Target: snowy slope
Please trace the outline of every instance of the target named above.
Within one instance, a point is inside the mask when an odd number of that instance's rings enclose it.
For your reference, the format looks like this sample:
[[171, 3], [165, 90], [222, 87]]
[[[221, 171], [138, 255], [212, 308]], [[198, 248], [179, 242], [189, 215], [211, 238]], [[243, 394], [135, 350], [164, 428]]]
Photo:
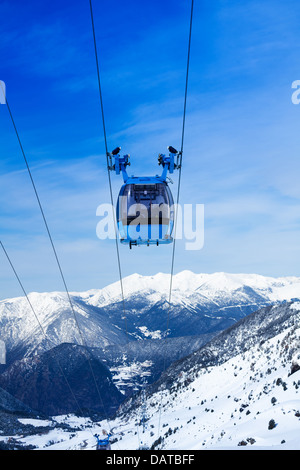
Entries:
[[15, 350], [19, 353], [18, 358], [33, 351], [38, 346], [42, 346], [45, 350], [62, 343], [76, 343], [81, 345], [85, 342], [90, 346], [104, 347], [110, 344], [117, 343], [123, 344], [126, 340], [126, 335], [111, 323], [104, 314], [85, 304], [77, 297], [72, 297], [72, 303], [74, 310], [73, 314], [66, 294], [58, 292], [51, 293], [30, 293], [28, 297], [34, 310], [34, 314], [26, 298], [22, 297], [0, 301], [0, 324], [1, 338], [5, 343], [8, 352]]
[[[151, 447], [156, 437], [163, 437], [163, 446], [167, 449], [235, 448], [239, 447], [285, 448], [300, 449], [300, 324], [299, 301], [289, 306], [275, 307], [264, 309], [251, 315], [212, 340], [211, 345], [205, 346], [197, 352], [171, 366], [158, 383], [158, 387], [149, 386], [149, 390], [155, 390], [148, 396], [147, 411], [149, 418], [148, 429], [144, 436], [144, 442]], [[134, 403], [122, 405], [126, 416], [131, 415], [130, 424], [141, 413], [141, 409], [135, 409]], [[205, 366], [205, 358], [212, 363], [214, 355], [216, 365]], [[264, 324], [262, 317], [267, 311], [269, 317]], [[272, 429], [268, 429], [273, 419], [276, 426]], [[246, 328], [250, 330], [247, 340], [246, 335]], [[154, 428], [156, 434], [150, 435]]]
[[[172, 392], [162, 393], [163, 413], [160, 435], [164, 435], [164, 446], [169, 449], [234, 448], [238, 446], [257, 447], [300, 449], [299, 435], [300, 431], [300, 375], [299, 371], [289, 377], [291, 361], [285, 353], [285, 345], [290, 341], [298, 346], [300, 339], [300, 331], [291, 329], [266, 342], [263, 346], [257, 345], [250, 350], [233, 358], [222, 365], [208, 368], [197, 372], [191, 376], [184, 374], [177, 383], [177, 396]], [[151, 398], [153, 404], [162, 397], [159, 392]], [[275, 429], [268, 429], [271, 419], [275, 421]], [[166, 438], [165, 433], [170, 427], [172, 431]], [[153, 413], [151, 420], [158, 419]]]
[[[174, 393], [168, 392], [162, 394], [163, 415], [160, 434], [165, 436], [163, 445], [168, 449], [234, 448], [241, 445], [257, 447], [300, 448], [299, 436], [300, 430], [299, 412], [300, 405], [299, 386], [300, 376], [299, 372], [289, 376], [290, 369], [281, 355], [284, 347], [283, 343], [289, 332], [277, 336], [260, 347], [259, 345], [244, 354], [239, 355], [220, 366], [212, 367], [198, 373], [189, 384], [185, 385], [187, 377], [183, 375], [177, 383], [178, 390], [176, 398]], [[150, 405], [161, 399], [160, 392], [151, 398]], [[158, 421], [158, 411], [153, 413], [149, 423]], [[269, 430], [269, 421], [275, 420], [276, 428]], [[293, 340], [299, 342], [299, 329]], [[145, 442], [151, 443], [149, 431]], [[271, 360], [265, 360], [269, 353], [273, 355]], [[169, 436], [164, 435], [170, 429]]]

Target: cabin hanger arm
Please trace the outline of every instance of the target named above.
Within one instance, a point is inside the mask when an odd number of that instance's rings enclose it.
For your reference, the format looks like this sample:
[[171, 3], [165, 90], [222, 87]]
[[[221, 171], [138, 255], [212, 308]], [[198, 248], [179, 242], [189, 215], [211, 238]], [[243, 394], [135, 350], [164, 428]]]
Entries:
[[[168, 147], [169, 155], [159, 154], [158, 160], [158, 164], [163, 166], [163, 170], [161, 176], [158, 178], [162, 181], [166, 181], [168, 173], [173, 173], [175, 169], [179, 169], [181, 166], [181, 152], [178, 152], [174, 147], [170, 146]], [[109, 164], [108, 169], [111, 171], [115, 171], [117, 175], [122, 174], [125, 184], [129, 177], [126, 170], [126, 166], [131, 166], [129, 161], [130, 155], [125, 155], [121, 156], [120, 153], [121, 147], [117, 147], [111, 152], [106, 155], [109, 157]], [[112, 158], [116, 161], [113, 163]], [[176, 162], [174, 161], [176, 156]]]

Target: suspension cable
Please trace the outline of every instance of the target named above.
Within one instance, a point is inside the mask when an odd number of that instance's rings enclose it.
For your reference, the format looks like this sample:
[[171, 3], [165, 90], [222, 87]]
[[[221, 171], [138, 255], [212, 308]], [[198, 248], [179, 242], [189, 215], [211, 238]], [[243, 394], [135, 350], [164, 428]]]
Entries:
[[[33, 314], [41, 330], [43, 335], [51, 348], [58, 346], [53, 341], [47, 334], [41, 323], [39, 318], [31, 302], [22, 282], [17, 272], [11, 259], [1, 240], [0, 239], [0, 244], [3, 251], [8, 261], [17, 280]], [[70, 385], [70, 384], [58, 359], [56, 358], [59, 369], [65, 380], [67, 385], [80, 412], [83, 416], [83, 412]]]
[[[71, 311], [81, 339], [82, 345], [87, 349], [89, 349], [85, 339], [80, 327], [71, 298], [70, 294], [62, 268], [55, 246], [46, 217], [36, 185], [24, 150], [10, 107], [8, 102], [6, 98], [6, 104], [19, 144], [33, 188], [38, 204], [44, 223], [50, 242], [53, 252], [60, 274], [67, 296], [70, 305]], [[97, 393], [101, 402], [103, 403], [100, 392], [93, 369], [90, 358], [88, 356], [88, 361], [90, 369], [93, 379]], [[105, 411], [104, 405], [102, 405], [104, 410]]]
[[[183, 111], [182, 131], [181, 138], [181, 145], [179, 167], [178, 185], [177, 192], [176, 205], [177, 209], [175, 213], [174, 230], [173, 244], [172, 251], [171, 263], [170, 280], [168, 302], [168, 308], [166, 329], [164, 335], [164, 347], [163, 374], [166, 369], [166, 340], [168, 333], [169, 327], [173, 284], [174, 266], [175, 259], [176, 241], [177, 222], [178, 216], [178, 208], [180, 196], [181, 180], [182, 164], [184, 145], [185, 130], [186, 112], [187, 102], [190, 61], [191, 42], [192, 36], [192, 30], [194, 7], [194, 0], [191, 0], [191, 8], [189, 28], [188, 48], [187, 57], [187, 62], [185, 84], [184, 104]], [[162, 391], [161, 393], [161, 401], [159, 409], [158, 436], [159, 438], [161, 416], [162, 404]]]
[[[109, 152], [108, 151], [106, 130], [104, 112], [103, 98], [102, 91], [97, 46], [95, 30], [94, 18], [92, 4], [92, 0], [89, 0], [94, 44], [98, 83], [102, 121], [103, 129], [107, 163], [108, 179], [109, 183], [110, 195], [112, 207], [114, 207], [113, 196], [110, 172]], [[191, 8], [188, 45], [187, 63], [185, 85], [184, 103], [182, 127], [181, 144], [179, 163], [179, 173], [177, 195], [177, 208], [179, 203], [181, 180], [182, 160], [184, 144], [185, 131], [186, 111], [189, 73], [192, 30], [192, 25], [194, 5], [194, 0], [191, 0]], [[165, 334], [164, 333], [165, 344], [166, 346], [166, 337], [168, 332], [170, 315], [174, 268], [176, 241], [177, 217], [177, 211], [175, 215], [174, 234], [171, 267], [169, 292], [167, 324]], [[126, 334], [128, 338], [124, 293], [120, 257], [117, 233], [117, 226], [114, 212], [113, 211], [117, 258], [122, 298], [123, 304], [124, 316], [126, 324]], [[164, 356], [164, 372], [166, 367], [166, 349], [165, 347]], [[161, 414], [161, 405], [160, 407], [159, 422], [158, 431], [159, 433]]]
[[[42, 333], [49, 345], [50, 349], [58, 346], [47, 334], [32, 304], [21, 280], [16, 270], [11, 258], [8, 253], [1, 240], [0, 241], [0, 245], [8, 261], [26, 299], [28, 303], [31, 310], [32, 311]], [[83, 410], [78, 401], [74, 392], [66, 375], [60, 362], [56, 356], [54, 356], [57, 363], [59, 369], [62, 375], [73, 398], [78, 410], [83, 417], [84, 415]], [[104, 404], [100, 394], [101, 404], [105, 412]], [[88, 428], [93, 438], [95, 436], [89, 426]], [[109, 426], [110, 432], [112, 432], [110, 425], [106, 416], [107, 421]], [[117, 445], [119, 449], [118, 440]]]
[[[96, 37], [94, 18], [92, 0], [89, 0], [91, 20], [96, 64], [98, 84], [100, 104], [102, 120], [104, 139], [106, 155], [107, 167], [107, 173], [108, 177], [110, 198], [112, 207], [115, 239], [115, 244], [120, 287], [122, 302], [123, 316], [125, 324], [125, 330], [127, 342], [127, 354], [129, 358], [129, 338], [127, 317], [125, 303], [125, 299], [123, 279], [120, 256], [120, 252], [118, 242], [118, 232], [117, 228], [116, 215], [114, 209], [114, 202], [110, 169], [109, 153], [108, 149], [104, 109], [103, 98], [100, 74], [100, 70]], [[130, 364], [130, 370], [132, 371], [131, 366]]]
[[177, 210], [175, 215], [174, 232], [174, 237], [172, 250], [171, 273], [170, 277], [169, 298], [168, 318], [167, 323], [166, 333], [168, 332], [170, 312], [171, 307], [172, 289], [173, 284], [174, 264], [175, 259], [176, 239], [177, 224], [178, 214], [178, 208], [180, 196], [181, 182], [182, 162], [184, 143], [185, 130], [186, 112], [187, 99], [188, 85], [189, 72], [190, 58], [191, 42], [192, 34], [192, 28], [194, 5], [194, 0], [191, 0], [191, 9], [190, 24], [188, 45], [187, 64], [185, 86], [184, 105], [183, 116], [182, 129], [181, 146], [180, 157], [179, 172], [177, 193], [176, 204]]
[[[130, 349], [127, 316], [125, 304], [125, 300], [123, 278], [121, 266], [120, 253], [118, 241], [118, 234], [116, 216], [114, 209], [114, 202], [111, 177], [110, 171], [111, 169], [110, 155], [108, 149], [104, 109], [103, 98], [100, 74], [100, 70], [96, 37], [94, 17], [93, 11], [92, 0], [89, 0], [92, 29], [96, 64], [98, 84], [100, 104], [104, 139], [106, 155], [107, 169], [111, 204], [113, 211], [113, 217], [115, 240], [115, 244], [119, 277], [120, 287], [122, 300], [123, 316], [125, 324], [127, 355], [130, 371], [131, 378], [135, 386], [136, 382], [132, 369], [132, 362], [129, 358], [130, 354]], [[139, 428], [137, 423], [137, 431], [138, 441], [140, 441], [139, 436]]]
[[[105, 121], [104, 108], [102, 90], [100, 74], [100, 69], [98, 56], [98, 52], [95, 29], [94, 17], [92, 4], [92, 0], [89, 0], [92, 26], [93, 37], [95, 57], [96, 62], [98, 85], [101, 111], [103, 130], [105, 146], [107, 165], [108, 180], [109, 184], [110, 197], [112, 209], [114, 208], [114, 202], [112, 186], [110, 170], [109, 154], [107, 140]], [[117, 227], [116, 218], [114, 210], [113, 211], [114, 230], [115, 236], [115, 242], [120, 285], [121, 295], [122, 297], [123, 311], [125, 323], [126, 336], [128, 342], [128, 334], [127, 319], [125, 305], [125, 301], [123, 281], [118, 240], [118, 234]]]

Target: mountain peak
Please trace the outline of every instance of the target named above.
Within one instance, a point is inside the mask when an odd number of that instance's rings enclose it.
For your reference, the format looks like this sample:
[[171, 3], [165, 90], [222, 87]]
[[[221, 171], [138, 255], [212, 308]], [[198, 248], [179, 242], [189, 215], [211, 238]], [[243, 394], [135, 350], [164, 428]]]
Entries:
[[[209, 274], [184, 270], [174, 275], [171, 295], [170, 336], [180, 336], [204, 334], [222, 330], [228, 327], [238, 320], [261, 307], [299, 298], [300, 286], [300, 278], [275, 278], [252, 274], [235, 274], [220, 272]], [[146, 276], [136, 273], [123, 278], [123, 289], [125, 300], [125, 311], [128, 329], [131, 339], [142, 339], [163, 333], [169, 304], [170, 274], [160, 272], [154, 275]], [[119, 281], [102, 288], [70, 293], [73, 307], [82, 332], [92, 346], [106, 346], [110, 344], [123, 343], [125, 339], [124, 320], [121, 287]], [[24, 347], [34, 349], [40, 344], [45, 348], [46, 344], [35, 317], [25, 297], [0, 301], [0, 316], [1, 338], [5, 342], [9, 357], [12, 350], [18, 351]], [[56, 345], [62, 342], [75, 342], [79, 340], [78, 328], [66, 293], [62, 292], [38, 293], [33, 291], [28, 297], [44, 329]]]

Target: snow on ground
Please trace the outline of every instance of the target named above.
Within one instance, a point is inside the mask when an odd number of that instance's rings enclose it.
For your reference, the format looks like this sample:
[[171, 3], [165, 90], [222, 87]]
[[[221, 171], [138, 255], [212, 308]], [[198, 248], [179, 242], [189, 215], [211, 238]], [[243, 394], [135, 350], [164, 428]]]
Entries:
[[[279, 335], [231, 359], [224, 364], [200, 370], [195, 369], [186, 374], [181, 373], [171, 390], [162, 390], [147, 398], [147, 428], [143, 435], [141, 423], [141, 409], [107, 422], [93, 423], [88, 419], [80, 418], [70, 415], [54, 418], [59, 423], [69, 424], [73, 431], [51, 427], [47, 433], [28, 437], [16, 436], [23, 444], [36, 446], [40, 449], [55, 450], [85, 450], [95, 449], [95, 433], [101, 433], [102, 428], [114, 432], [116, 441], [112, 446], [112, 450], [137, 450], [142, 443], [150, 448], [159, 437], [163, 437], [162, 446], [156, 447], [168, 450], [229, 449], [300, 450], [300, 369], [291, 374], [291, 365], [299, 360], [300, 330], [292, 327]], [[30, 423], [38, 426], [45, 425], [45, 421], [34, 420]]]
[[146, 326], [141, 326], [143, 327], [138, 327], [138, 328], [144, 336], [144, 337], [148, 337], [152, 339], [161, 339], [163, 334], [161, 330], [150, 331]]
[[30, 425], [38, 427], [45, 427], [52, 426], [54, 425], [53, 421], [47, 420], [36, 419], [28, 418], [20, 418], [19, 420], [22, 424], [26, 425]]
[[[134, 384], [142, 377], [151, 376], [151, 368], [154, 362], [147, 360], [142, 362], [134, 361], [130, 365], [126, 365], [126, 357], [124, 357], [124, 365], [109, 368], [112, 374], [114, 383], [120, 391], [124, 394], [126, 393], [126, 389], [130, 383]], [[138, 390], [138, 388], [134, 387], [134, 390]]]

